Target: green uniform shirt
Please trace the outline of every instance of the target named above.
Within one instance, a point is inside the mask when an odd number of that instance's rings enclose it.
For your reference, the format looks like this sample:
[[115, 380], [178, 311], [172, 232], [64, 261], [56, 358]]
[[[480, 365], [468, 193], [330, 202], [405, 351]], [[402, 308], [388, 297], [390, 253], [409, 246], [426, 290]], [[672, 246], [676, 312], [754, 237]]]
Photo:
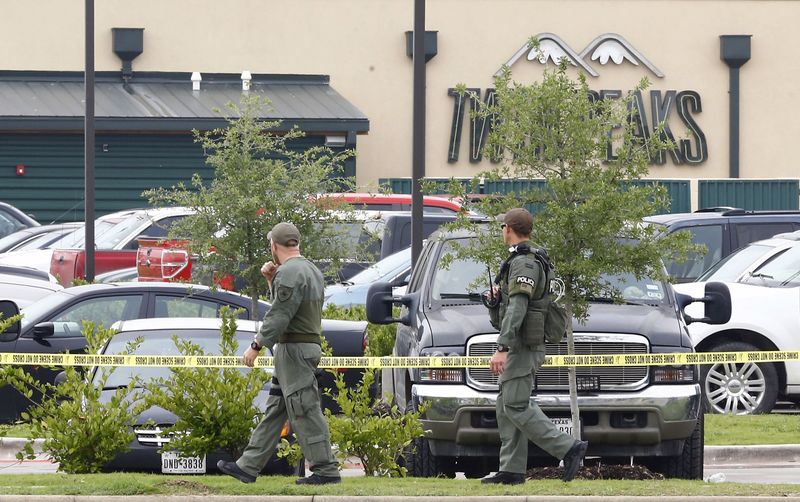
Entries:
[[280, 335], [285, 334], [290, 337], [294, 334], [322, 335], [321, 314], [324, 298], [324, 282], [322, 274], [316, 266], [304, 257], [298, 256], [288, 260], [279, 267], [273, 279], [272, 288], [272, 307], [265, 316], [256, 340], [262, 346], [271, 347], [277, 342]]
[[[522, 342], [523, 333], [521, 332], [529, 307], [530, 300], [541, 295], [544, 286], [542, 269], [533, 254], [522, 254], [513, 258], [510, 262], [507, 275], [501, 278], [500, 287], [502, 295], [502, 302], [498, 309], [496, 322], [492, 322], [500, 332], [496, 343], [505, 345], [510, 348], [504, 372], [501, 376], [500, 381], [505, 381], [532, 373], [534, 363], [534, 353], [538, 349], [543, 351], [543, 347], [539, 348], [529, 347]], [[531, 246], [530, 242], [521, 243]]]

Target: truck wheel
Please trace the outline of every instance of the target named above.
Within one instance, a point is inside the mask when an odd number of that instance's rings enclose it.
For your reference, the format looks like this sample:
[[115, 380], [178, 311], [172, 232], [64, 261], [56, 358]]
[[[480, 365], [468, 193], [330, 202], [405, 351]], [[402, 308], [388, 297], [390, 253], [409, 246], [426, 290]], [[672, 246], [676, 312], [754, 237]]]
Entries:
[[691, 436], [685, 440], [682, 453], [676, 456], [664, 457], [657, 458], [648, 465], [653, 471], [658, 472], [669, 478], [689, 479], [691, 480], [702, 479], [703, 475], [704, 449], [704, 416], [700, 414], [695, 428]]
[[[769, 413], [776, 403], [778, 390], [778, 380], [777, 371], [773, 363], [720, 363], [701, 366], [701, 383], [705, 410], [712, 413], [741, 415]], [[759, 349], [749, 344], [740, 342], [730, 342], [711, 347], [710, 352], [758, 352]]]
[[[404, 457], [406, 470], [409, 476], [416, 477], [433, 477], [442, 476], [450, 478], [455, 478], [455, 462], [453, 458], [436, 456], [431, 452], [428, 440], [423, 436], [414, 439], [411, 444], [406, 450]], [[413, 410], [414, 406], [412, 402], [408, 402], [406, 410]]]
[[405, 465], [409, 476], [416, 477], [436, 477], [440, 476], [450, 478], [455, 478], [455, 466], [451, 459], [437, 456], [432, 454], [427, 438], [421, 437], [413, 440], [412, 444], [406, 452], [405, 459]]

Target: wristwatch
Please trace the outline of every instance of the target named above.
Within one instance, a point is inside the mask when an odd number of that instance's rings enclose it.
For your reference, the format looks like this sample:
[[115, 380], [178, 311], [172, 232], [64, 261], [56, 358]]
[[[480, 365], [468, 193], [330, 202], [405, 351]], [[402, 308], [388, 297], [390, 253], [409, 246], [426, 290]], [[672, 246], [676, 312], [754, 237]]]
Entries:
[[250, 346], [253, 350], [260, 351], [262, 347], [256, 341], [252, 341], [250, 345]]
[[497, 352], [507, 352], [509, 351], [509, 347], [507, 345], [499, 344], [497, 348]]

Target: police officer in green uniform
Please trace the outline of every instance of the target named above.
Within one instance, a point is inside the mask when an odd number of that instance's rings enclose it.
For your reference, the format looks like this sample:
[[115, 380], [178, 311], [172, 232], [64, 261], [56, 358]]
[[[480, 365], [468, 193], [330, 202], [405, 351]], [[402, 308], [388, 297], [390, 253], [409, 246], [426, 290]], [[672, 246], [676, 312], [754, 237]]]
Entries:
[[323, 484], [340, 482], [338, 463], [332, 453], [328, 426], [320, 406], [320, 397], [315, 372], [321, 357], [321, 313], [324, 296], [323, 276], [316, 266], [299, 253], [300, 233], [292, 223], [278, 223], [268, 235], [274, 262], [267, 262], [261, 269], [262, 274], [270, 281], [273, 303], [255, 340], [243, 355], [244, 363], [251, 368], [262, 347], [275, 345], [274, 374], [263, 420], [254, 430], [249, 443], [242, 455], [236, 462], [218, 461], [219, 470], [246, 483], [253, 482], [275, 451], [280, 438], [280, 432], [287, 418], [298, 439], [312, 472], [310, 476], [296, 480], [297, 484]]
[[499, 304], [490, 309], [490, 321], [499, 331], [497, 350], [490, 360], [490, 368], [493, 374], [498, 375], [500, 388], [496, 404], [496, 413], [501, 444], [498, 473], [482, 479], [482, 483], [524, 484], [529, 440], [551, 455], [564, 461], [563, 481], [571, 481], [575, 476], [587, 449], [588, 442], [574, 440], [570, 435], [560, 431], [531, 399], [535, 373], [545, 360], [544, 322], [541, 314], [530, 309], [534, 300], [541, 298], [547, 285], [546, 274], [531, 251], [532, 246], [529, 240], [533, 223], [532, 215], [524, 208], [515, 208], [505, 214], [501, 225], [504, 241], [510, 248], [512, 254], [502, 267], [499, 275]]

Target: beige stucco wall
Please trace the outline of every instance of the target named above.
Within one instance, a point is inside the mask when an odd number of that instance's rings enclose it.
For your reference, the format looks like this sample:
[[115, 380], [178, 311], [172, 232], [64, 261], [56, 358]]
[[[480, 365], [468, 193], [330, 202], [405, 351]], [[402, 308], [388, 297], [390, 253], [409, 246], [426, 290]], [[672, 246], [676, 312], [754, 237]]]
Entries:
[[[703, 112], [694, 116], [708, 139], [709, 160], [700, 166], [653, 166], [650, 176], [669, 178], [725, 178], [728, 174], [728, 69], [719, 57], [719, 34], [752, 34], [752, 59], [741, 70], [741, 177], [800, 177], [792, 147], [800, 136], [798, 116], [800, 61], [797, 54], [796, 23], [800, 16], [800, 1], [693, 0], [427, 0], [427, 29], [439, 31], [439, 54], [428, 64], [427, 169], [428, 176], [470, 176], [491, 164], [470, 164], [467, 159], [468, 134], [464, 130], [459, 163], [448, 164], [446, 156], [454, 102], [446, 90], [460, 82], [484, 89], [491, 85], [491, 76], [532, 34], [554, 32], [578, 53], [597, 35], [610, 32], [621, 34], [666, 75], [661, 80], [638, 67], [591, 64], [601, 75], [589, 80], [593, 89], [630, 89], [641, 76], [649, 76], [654, 90], [695, 90], [701, 94]], [[178, 71], [330, 74], [332, 86], [370, 117], [370, 133], [358, 139], [358, 179], [363, 185], [380, 177], [409, 177], [411, 170], [412, 61], [405, 54], [404, 32], [413, 26], [413, 0], [143, 0], [97, 0], [96, 5], [96, 69], [117, 70], [121, 64], [111, 50], [111, 27], [145, 27], [144, 53], [134, 61], [134, 70]], [[83, 66], [83, 0], [0, 0], [0, 70], [81, 70]], [[521, 61], [513, 68], [520, 81], [535, 79], [541, 70], [540, 64]], [[685, 132], [679, 127], [672, 127], [676, 135]]]

